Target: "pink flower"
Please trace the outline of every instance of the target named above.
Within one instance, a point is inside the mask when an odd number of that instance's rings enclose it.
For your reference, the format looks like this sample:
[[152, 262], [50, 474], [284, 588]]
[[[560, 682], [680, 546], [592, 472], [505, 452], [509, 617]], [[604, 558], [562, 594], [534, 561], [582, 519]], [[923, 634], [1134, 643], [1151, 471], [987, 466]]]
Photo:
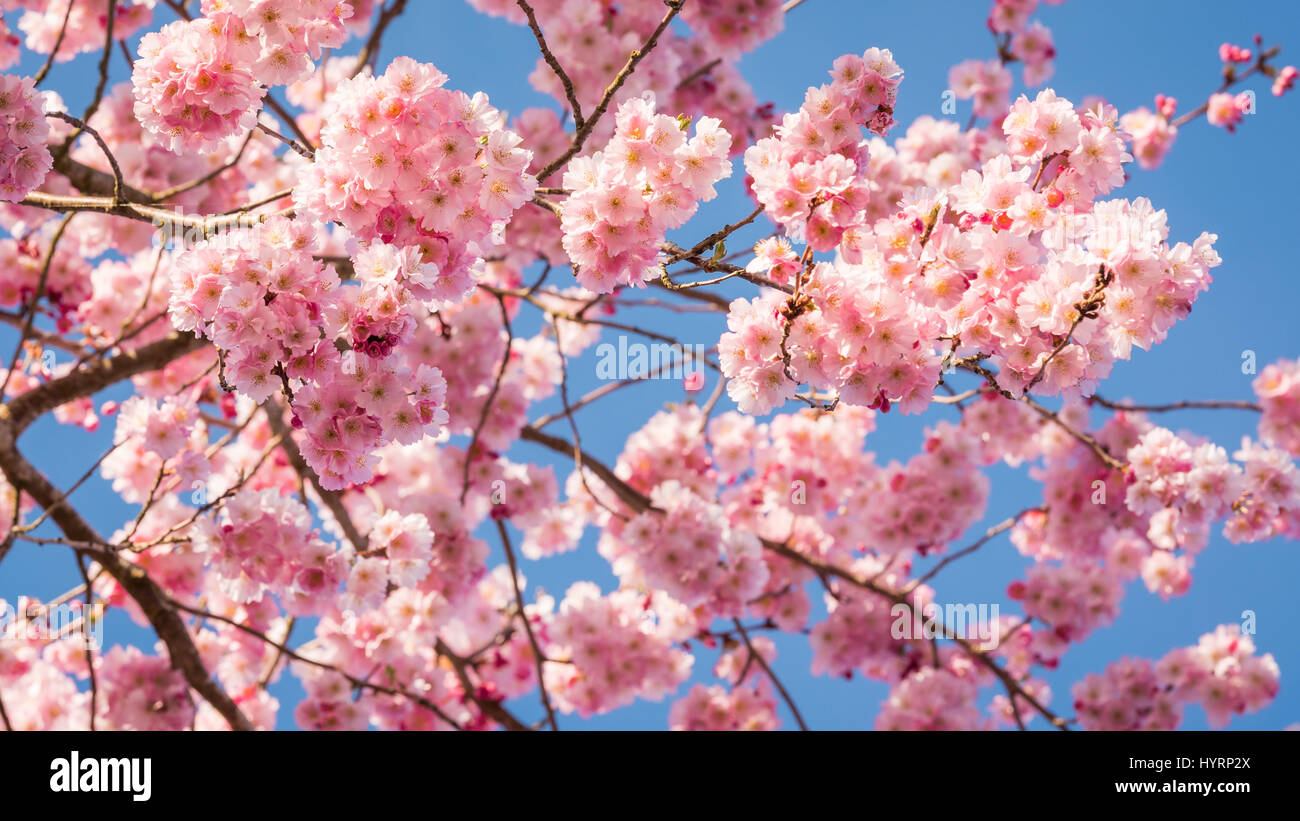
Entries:
[[571, 192], [562, 209], [563, 248], [573, 262], [578, 283], [597, 293], [610, 293], [619, 284], [639, 286], [654, 273], [654, 264], [666, 231], [680, 226], [695, 212], [698, 202], [715, 198], [714, 183], [730, 174], [731, 137], [714, 118], [704, 117], [696, 123], [696, 134], [687, 141], [680, 124], [670, 116], [656, 113], [653, 95], [624, 102], [617, 111], [615, 133], [605, 149], [585, 159], [572, 162], [564, 177], [564, 187]]
[[257, 113], [265, 90], [250, 67], [257, 54], [256, 41], [249, 36], [238, 18], [218, 12], [213, 16], [173, 22], [159, 31], [146, 34], [140, 42], [140, 56], [133, 65], [132, 82], [136, 93], [135, 114], [144, 127], [161, 138], [174, 151], [209, 148], [228, 135], [244, 132], [256, 125]]
[[44, 111], [45, 102], [43, 94], [35, 90], [32, 79], [0, 74], [0, 202], [20, 202], [29, 192], [41, 185], [52, 166], [52, 159], [46, 144], [49, 128]]
[[1235, 128], [1242, 120], [1242, 110], [1238, 104], [1238, 98], [1234, 95], [1223, 92], [1212, 94], [1207, 102], [1206, 117], [1210, 124], [1226, 128], [1229, 132], [1233, 132]]

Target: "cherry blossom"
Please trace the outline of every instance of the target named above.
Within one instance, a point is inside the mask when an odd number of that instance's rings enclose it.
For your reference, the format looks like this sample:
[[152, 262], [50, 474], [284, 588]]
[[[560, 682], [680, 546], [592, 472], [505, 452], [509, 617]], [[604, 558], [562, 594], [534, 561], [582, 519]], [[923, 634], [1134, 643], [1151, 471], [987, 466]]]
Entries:
[[[1158, 658], [1121, 657], [1076, 681], [1078, 644], [1106, 641], [1129, 609], [1219, 589], [1215, 561], [1300, 532], [1300, 362], [1271, 354], [1243, 399], [1118, 398], [1107, 386], [1118, 366], [1168, 342], [1243, 239], [1171, 213], [1130, 184], [1215, 126], [1234, 133], [1267, 83], [1282, 98], [1298, 78], [1272, 45], [1222, 43], [1202, 95], [1158, 95], [1127, 112], [1058, 74], [1055, 1], [995, 0], [970, 16], [988, 50], [950, 57], [942, 109], [899, 124], [909, 93], [887, 41], [853, 54], [805, 54], [831, 76], [802, 78], [788, 111], [763, 101], [746, 77], [755, 58], [799, 65], [780, 39], [802, 4], [762, 0], [468, 0], [527, 45], [533, 98], [501, 111], [472, 74], [451, 81], [425, 54], [389, 56], [391, 33], [418, 4], [369, 0], [204, 0], [199, 4], [6, 0], [0, 28], [0, 67], [36, 72], [0, 76], [0, 308], [15, 343], [0, 369], [0, 561], [63, 556], [69, 593], [0, 603], [0, 708], [12, 729], [516, 730], [602, 726], [600, 716], [652, 701], [661, 729], [719, 731], [806, 728], [797, 674], [879, 688], [855, 723], [885, 730], [1083, 729], [1167, 730], [1203, 720], [1214, 728], [1265, 708], [1279, 695], [1281, 651], [1242, 624], [1186, 633]], [[653, 351], [661, 370], [591, 382], [590, 361], [629, 341]], [[1183, 410], [1257, 415], [1222, 443]], [[58, 66], [82, 54], [94, 83], [60, 97]], [[974, 584], [994, 611], [970, 621], [953, 598]], [[93, 642], [104, 611], [145, 631]], [[673, 355], [690, 349], [696, 371], [672, 374]], [[51, 631], [48, 611], [74, 617]]]

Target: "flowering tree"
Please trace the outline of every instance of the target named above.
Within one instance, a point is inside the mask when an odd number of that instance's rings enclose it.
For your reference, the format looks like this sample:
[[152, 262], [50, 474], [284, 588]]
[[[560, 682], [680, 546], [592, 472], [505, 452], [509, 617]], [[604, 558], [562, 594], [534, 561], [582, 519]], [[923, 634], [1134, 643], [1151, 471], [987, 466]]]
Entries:
[[[1234, 130], [1256, 99], [1241, 83], [1262, 75], [1280, 97], [1297, 79], [1275, 47], [1223, 45], [1223, 85], [1184, 114], [1170, 97], [1122, 115], [1101, 98], [1070, 102], [1046, 88], [1010, 99], [1015, 74], [1032, 90], [1051, 79], [1055, 47], [1031, 0], [996, 0], [987, 19], [993, 57], [952, 66], [951, 95], [974, 108], [966, 124], [924, 116], [903, 129], [893, 119], [905, 72], [884, 47], [833, 57], [793, 112], [760, 105], [736, 63], [779, 31], [803, 0], [468, 0], [476, 9], [530, 29], [540, 55], [528, 82], [558, 104], [505, 116], [465, 77], [450, 78], [417, 57], [378, 58], [408, 0], [0, 0], [23, 35], [0, 29], [0, 67], [15, 66], [25, 49], [47, 57], [36, 75], [0, 77], [3, 305], [15, 344], [0, 387], [0, 563], [18, 541], [76, 560], [82, 582], [57, 599], [10, 604], [0, 655], [0, 718], [8, 729], [270, 729], [283, 709], [303, 728], [548, 729], [644, 699], [670, 698], [673, 729], [770, 729], [803, 717], [774, 669], [774, 631], [807, 635], [814, 675], [865, 676], [890, 685], [877, 728], [1176, 728], [1187, 703], [1201, 703], [1215, 725], [1271, 701], [1279, 668], [1234, 624], [1155, 660], [1122, 659], [1057, 695], [1041, 679], [1074, 644], [1114, 618], [1129, 580], [1166, 598], [1187, 592], [1194, 558], [1217, 527], [1236, 543], [1300, 535], [1300, 362], [1276, 361], [1257, 374], [1254, 400], [1139, 406], [1103, 399], [1097, 389], [1117, 362], [1159, 343], [1211, 282], [1216, 235], [1169, 225], [1156, 203], [1121, 197], [1128, 162], [1153, 169], [1195, 121]], [[634, 363], [584, 397], [568, 391], [572, 362], [617, 331], [684, 355], [672, 320], [686, 309], [717, 313], [716, 340], [681, 376], [691, 400], [665, 405], [612, 455], [584, 450], [576, 411], [682, 362]], [[936, 604], [944, 572], [1004, 532], [1032, 565], [1005, 590], [1023, 611], [971, 627]], [[113, 438], [75, 486], [57, 487], [17, 444], [43, 416]], [[576, 549], [587, 534], [618, 579], [617, 590], [577, 578], [559, 598], [527, 587], [520, 565]], [[1258, 412], [1258, 435], [1234, 451], [1160, 425], [1160, 411], [1206, 405]], [[969, 541], [989, 498], [988, 466], [1024, 466], [1043, 489], [1021, 512]], [[876, 464], [868, 437], [899, 414], [932, 414], [923, 450], [904, 463]], [[53, 64], [99, 52], [93, 100], [76, 116], [43, 84]], [[100, 647], [88, 637], [104, 607], [119, 608], [156, 633], [157, 647]], [[137, 512], [126, 522], [92, 522], [71, 495], [96, 475]], [[701, 203], [741, 180], [755, 207], [723, 227], [691, 221]], [[647, 289], [656, 289], [657, 327], [619, 318]], [[283, 706], [267, 690], [287, 670], [307, 696]], [[765, 238], [734, 254], [724, 241], [756, 226]], [[692, 670], [711, 664], [716, 683], [682, 689]], [[550, 450], [553, 462], [524, 462], [515, 444]], [[129, 381], [131, 398], [97, 403], [97, 393]], [[80, 614], [62, 629], [47, 629], [57, 608]], [[563, 409], [541, 417], [529, 409], [551, 398]]]

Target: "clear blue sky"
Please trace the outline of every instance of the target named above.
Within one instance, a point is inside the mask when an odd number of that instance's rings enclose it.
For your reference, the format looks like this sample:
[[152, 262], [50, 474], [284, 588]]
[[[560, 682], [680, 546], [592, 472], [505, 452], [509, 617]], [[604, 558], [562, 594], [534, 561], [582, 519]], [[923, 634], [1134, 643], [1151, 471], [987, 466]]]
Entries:
[[[1240, 373], [1242, 350], [1255, 350], [1260, 364], [1300, 354], [1295, 308], [1300, 300], [1290, 219], [1300, 173], [1292, 151], [1300, 128], [1300, 97], [1272, 98], [1262, 78], [1256, 89], [1259, 109], [1232, 136], [1201, 121], [1183, 128], [1171, 157], [1153, 173], [1130, 166], [1133, 179], [1118, 195], [1147, 197], [1168, 212], [1172, 240], [1192, 240], [1203, 230], [1216, 232], [1223, 265], [1214, 271], [1216, 282], [1163, 345], [1119, 365], [1102, 390], [1107, 398], [1143, 401], [1249, 398], [1251, 376]], [[1097, 93], [1124, 111], [1150, 103], [1157, 91], [1177, 97], [1183, 112], [1200, 103], [1218, 83], [1217, 46], [1225, 39], [1248, 47], [1254, 32], [1284, 46], [1281, 62], [1300, 62], [1300, 27], [1293, 3], [1222, 4], [1215, 2], [1072, 0], [1035, 15], [1053, 31], [1058, 53], [1056, 75], [1048, 84], [1070, 100]], [[1069, 685], [1123, 655], [1156, 658], [1253, 609], [1260, 651], [1273, 653], [1282, 669], [1282, 693], [1268, 709], [1233, 721], [1234, 729], [1271, 729], [1300, 721], [1300, 608], [1292, 589], [1300, 573], [1300, 549], [1291, 541], [1232, 546], [1216, 532], [1211, 544], [1197, 559], [1191, 592], [1167, 604], [1132, 582], [1116, 622], [1074, 647], [1047, 680], [1054, 689], [1053, 708], [1071, 715]], [[963, 59], [994, 57], [992, 38], [983, 25], [989, 4], [976, 0], [899, 3], [808, 0], [788, 17], [785, 33], [742, 60], [742, 69], [760, 98], [786, 111], [798, 105], [807, 86], [821, 84], [834, 57], [874, 46], [890, 48], [906, 73], [898, 102], [899, 131], [922, 113], [938, 117], [949, 66]], [[530, 106], [555, 105], [526, 84], [538, 53], [528, 29], [477, 14], [461, 0], [419, 0], [386, 36], [380, 64], [400, 54], [435, 63], [458, 89], [487, 91], [494, 105], [513, 113]], [[811, 652], [803, 636], [779, 637], [776, 668], [812, 728], [869, 728], [888, 689], [880, 683], [810, 677]], [[623, 390], [579, 416], [585, 447], [611, 462], [627, 437], [665, 401], [680, 401], [685, 395], [672, 383], [652, 382]], [[1003, 591], [1026, 563], [1003, 536], [935, 579], [939, 601], [1000, 603], [1005, 614], [1019, 612]], [[63, 488], [72, 483], [107, 445], [107, 434], [91, 435], [54, 425], [48, 418], [27, 432], [20, 447]], [[0, 596], [54, 596], [78, 582], [74, 562], [66, 549], [18, 544], [0, 572]], [[531, 588], [540, 585], [558, 597], [574, 579], [592, 579], [609, 591], [617, 582], [595, 550], [593, 532], [576, 552], [522, 566]], [[1220, 410], [1164, 414], [1161, 423], [1211, 437], [1230, 451], [1255, 428], [1254, 414]], [[958, 543], [1041, 498], [1041, 489], [1021, 472], [995, 467], [988, 516]], [[922, 427], [945, 413], [940, 409], [920, 417], [883, 416], [868, 443], [882, 461], [907, 458], [919, 448]], [[691, 242], [750, 211], [737, 174], [676, 239]], [[561, 726], [609, 729], [666, 728], [670, 700], [641, 703], [588, 721], [561, 716]], [[97, 480], [73, 497], [101, 532], [110, 532], [134, 513]], [[713, 345], [723, 327], [720, 318], [628, 311], [628, 321], [672, 323], [672, 334], [686, 342]], [[46, 86], [61, 91], [73, 112], [81, 109], [93, 89], [94, 55], [56, 66]], [[107, 621], [105, 641], [152, 644], [152, 637], [117, 613]], [[569, 364], [570, 389], [577, 396], [596, 385], [594, 353]], [[279, 727], [292, 728], [292, 707], [302, 691], [288, 674], [272, 690], [283, 702]], [[571, 464], [523, 443], [510, 456], [555, 465], [558, 477], [568, 475]], [[697, 646], [696, 680], [710, 682], [715, 654]], [[538, 718], [538, 702], [531, 693], [514, 706], [524, 719]], [[1190, 707], [1183, 727], [1206, 728], [1200, 707]], [[505, 560], [487, 527], [479, 535], [495, 547], [491, 565]], [[124, 62], [113, 60], [114, 82], [128, 78]], [[30, 75], [40, 63], [28, 57], [17, 71]], [[0, 332], [0, 350], [11, 350], [13, 333]], [[964, 123], [970, 108], [960, 102], [956, 120]], [[535, 331], [535, 320], [524, 320], [518, 331]], [[753, 295], [740, 286], [723, 293]], [[544, 402], [532, 416], [554, 409]], [[795, 723], [781, 708], [785, 727]]]

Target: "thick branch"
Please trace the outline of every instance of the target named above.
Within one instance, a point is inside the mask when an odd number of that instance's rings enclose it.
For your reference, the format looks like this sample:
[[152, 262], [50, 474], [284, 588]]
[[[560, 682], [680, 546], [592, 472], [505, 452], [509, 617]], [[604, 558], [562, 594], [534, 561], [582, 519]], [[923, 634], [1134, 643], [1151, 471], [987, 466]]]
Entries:
[[18, 436], [23, 430], [43, 414], [72, 400], [91, 395], [117, 382], [139, 374], [159, 369], [175, 359], [198, 350], [207, 345], [207, 341], [188, 333], [173, 333], [165, 338], [136, 349], [126, 350], [111, 358], [101, 361], [97, 366], [75, 370], [19, 396], [0, 408], [0, 420], [7, 420], [14, 437]]
[[253, 730], [252, 724], [230, 697], [208, 674], [187, 627], [178, 614], [167, 603], [167, 598], [141, 567], [124, 561], [112, 551], [104, 548], [102, 539], [74, 508], [61, 502], [63, 495], [16, 450], [14, 426], [0, 423], [0, 469], [14, 488], [28, 494], [39, 505], [52, 511], [50, 515], [68, 539], [84, 544], [76, 550], [96, 560], [138, 605], [167, 649], [173, 667], [181, 673], [191, 688], [208, 701], [234, 730]]

